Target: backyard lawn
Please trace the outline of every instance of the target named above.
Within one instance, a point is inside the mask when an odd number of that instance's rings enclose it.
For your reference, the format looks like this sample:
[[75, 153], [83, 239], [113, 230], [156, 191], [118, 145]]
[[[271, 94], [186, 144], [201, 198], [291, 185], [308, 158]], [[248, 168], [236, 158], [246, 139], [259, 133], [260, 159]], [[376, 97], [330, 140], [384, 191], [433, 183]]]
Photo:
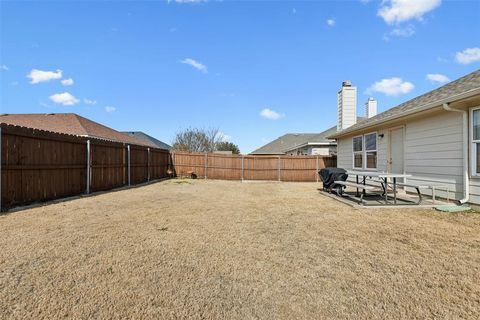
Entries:
[[320, 194], [316, 183], [250, 183], [196, 180], [170, 180], [131, 189], [101, 194], [0, 215], [0, 319], [111, 318], [160, 319], [375, 319], [422, 318], [451, 319], [480, 317], [480, 214], [447, 214], [425, 209], [354, 209]]

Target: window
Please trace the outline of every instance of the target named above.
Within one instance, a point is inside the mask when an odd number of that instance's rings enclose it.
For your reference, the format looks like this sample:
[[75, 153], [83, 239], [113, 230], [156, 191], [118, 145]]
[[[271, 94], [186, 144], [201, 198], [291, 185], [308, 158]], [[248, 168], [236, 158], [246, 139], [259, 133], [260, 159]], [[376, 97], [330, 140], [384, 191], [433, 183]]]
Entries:
[[377, 133], [371, 133], [362, 136], [358, 136], [353, 138], [353, 168], [358, 169], [377, 169]]
[[472, 160], [472, 175], [480, 176], [480, 107], [478, 108], [472, 109], [471, 114], [471, 138], [472, 144], [471, 148]]
[[365, 139], [366, 168], [371, 169], [376, 169], [377, 167], [377, 134], [375, 133], [364, 135]]
[[363, 136], [353, 137], [353, 151], [354, 163], [353, 167], [356, 168], [363, 168]]

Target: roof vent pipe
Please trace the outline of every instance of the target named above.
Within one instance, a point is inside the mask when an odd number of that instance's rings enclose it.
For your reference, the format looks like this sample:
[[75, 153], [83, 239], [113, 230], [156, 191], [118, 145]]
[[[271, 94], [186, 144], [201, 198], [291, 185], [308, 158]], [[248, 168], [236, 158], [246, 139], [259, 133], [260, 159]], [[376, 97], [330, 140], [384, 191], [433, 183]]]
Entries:
[[450, 107], [449, 103], [444, 103], [443, 106], [444, 110], [454, 112], [458, 112], [463, 114], [463, 166], [464, 174], [463, 172], [464, 188], [464, 199], [459, 200], [459, 204], [464, 204], [468, 202], [470, 193], [469, 188], [469, 183], [468, 160], [468, 115], [467, 110], [460, 110]]

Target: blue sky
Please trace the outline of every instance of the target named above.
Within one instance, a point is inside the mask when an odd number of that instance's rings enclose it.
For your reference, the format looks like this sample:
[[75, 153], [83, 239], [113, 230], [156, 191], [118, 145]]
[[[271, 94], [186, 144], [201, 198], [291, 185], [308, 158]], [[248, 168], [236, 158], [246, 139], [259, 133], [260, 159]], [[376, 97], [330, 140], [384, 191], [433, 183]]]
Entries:
[[218, 128], [246, 153], [287, 132], [319, 132], [336, 125], [336, 94], [343, 80], [348, 79], [358, 87], [359, 116], [363, 111], [363, 104], [369, 96], [375, 97], [382, 111], [480, 68], [480, 1], [398, 0], [380, 2], [372, 1], [182, 1], [91, 2], [0, 2], [0, 107], [2, 113], [31, 113], [74, 112], [119, 130], [141, 130], [170, 144], [176, 131], [189, 127]]

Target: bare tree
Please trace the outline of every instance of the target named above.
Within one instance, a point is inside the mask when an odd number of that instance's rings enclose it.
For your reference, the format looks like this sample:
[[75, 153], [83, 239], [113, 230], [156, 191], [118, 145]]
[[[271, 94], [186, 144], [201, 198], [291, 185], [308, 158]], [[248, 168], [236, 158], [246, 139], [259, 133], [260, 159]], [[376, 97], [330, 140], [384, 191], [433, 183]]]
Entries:
[[207, 129], [190, 128], [176, 133], [172, 146], [172, 149], [177, 151], [200, 152], [212, 152], [216, 150], [216, 145], [220, 142], [222, 138], [220, 134], [218, 129]]

